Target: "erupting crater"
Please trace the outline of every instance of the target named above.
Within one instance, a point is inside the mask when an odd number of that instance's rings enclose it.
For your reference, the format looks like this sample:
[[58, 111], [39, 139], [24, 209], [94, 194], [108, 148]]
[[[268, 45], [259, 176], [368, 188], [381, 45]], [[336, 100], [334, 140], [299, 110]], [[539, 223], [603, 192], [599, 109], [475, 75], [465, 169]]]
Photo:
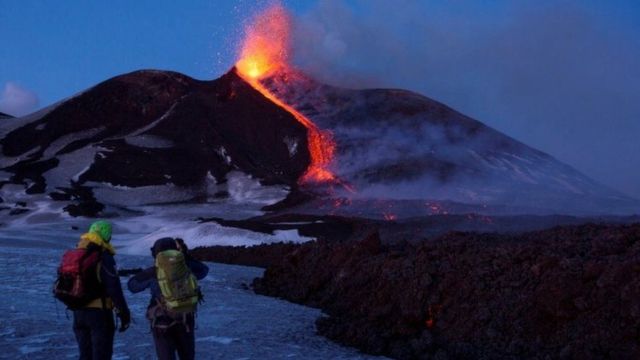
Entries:
[[300, 183], [322, 183], [338, 181], [336, 176], [329, 168], [334, 158], [336, 146], [330, 131], [320, 129], [317, 125], [294, 108], [280, 99], [260, 81], [278, 73], [286, 73], [288, 69], [289, 39], [291, 20], [287, 12], [282, 6], [277, 5], [269, 8], [257, 16], [252, 24], [247, 26], [239, 60], [236, 64], [236, 70], [239, 76], [268, 99], [291, 114], [296, 120], [306, 127], [310, 157], [310, 163], [306, 171], [299, 180]]

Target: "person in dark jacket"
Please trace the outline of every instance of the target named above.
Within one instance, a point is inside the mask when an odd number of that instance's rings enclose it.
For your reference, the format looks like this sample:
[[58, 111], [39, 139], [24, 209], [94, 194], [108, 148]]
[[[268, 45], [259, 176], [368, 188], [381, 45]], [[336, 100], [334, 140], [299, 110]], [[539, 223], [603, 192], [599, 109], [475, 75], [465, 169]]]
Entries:
[[80, 360], [91, 360], [112, 359], [113, 343], [115, 332], [114, 311], [121, 321], [120, 332], [125, 331], [130, 325], [130, 313], [125, 299], [117, 272], [114, 258], [115, 252], [110, 242], [112, 231], [111, 224], [105, 221], [96, 221], [91, 226], [88, 233], [82, 235], [77, 247], [101, 252], [97, 273], [97, 280], [102, 290], [101, 296], [91, 301], [83, 308], [73, 311], [73, 327], [76, 339], [78, 343], [80, 355]]
[[[128, 289], [134, 294], [150, 288], [151, 298], [147, 312], [147, 316], [151, 322], [154, 342], [158, 359], [163, 360], [176, 360], [176, 351], [180, 360], [193, 360], [195, 356], [195, 338], [194, 334], [195, 326], [194, 314], [189, 314], [183, 319], [176, 320], [167, 315], [163, 316], [158, 316], [157, 308], [162, 300], [162, 293], [156, 275], [156, 267], [149, 267], [131, 278], [128, 282]], [[179, 250], [185, 255], [186, 263], [195, 277], [200, 280], [207, 276], [209, 269], [206, 265], [194, 259], [189, 255], [187, 246], [182, 239], [170, 238], [163, 238], [156, 241], [151, 249], [151, 253], [154, 258], [161, 252], [167, 250]]]

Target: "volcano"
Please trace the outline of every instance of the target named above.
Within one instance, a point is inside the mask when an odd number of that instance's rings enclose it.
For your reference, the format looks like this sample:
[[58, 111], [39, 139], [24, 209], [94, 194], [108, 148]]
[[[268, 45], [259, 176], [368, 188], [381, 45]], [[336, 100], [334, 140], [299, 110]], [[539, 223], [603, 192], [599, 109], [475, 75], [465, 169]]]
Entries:
[[290, 64], [292, 19], [284, 7], [275, 4], [256, 16], [246, 28], [237, 64], [219, 79], [203, 82], [175, 72], [145, 70], [115, 77], [62, 102], [25, 117], [3, 120], [0, 124], [0, 167], [3, 187], [0, 195], [21, 202], [21, 193], [72, 203], [64, 209], [73, 214], [97, 215], [108, 205], [119, 208], [158, 203], [204, 203], [223, 201], [228, 198], [242, 202], [259, 197], [276, 201], [289, 191], [290, 196], [272, 209], [295, 206], [293, 210], [301, 214], [342, 215], [388, 219], [451, 213], [515, 214], [623, 214], [639, 212], [640, 203], [593, 181], [567, 165], [423, 95], [397, 89], [342, 89], [315, 81]]
[[[303, 181], [313, 162], [310, 130], [330, 134], [335, 158], [323, 165], [336, 179], [314, 186], [325, 188], [318, 197], [337, 196], [344, 192], [342, 187], [332, 187], [339, 182], [351, 184], [355, 189], [354, 199], [416, 200], [434, 199], [476, 205], [480, 208], [501, 205], [548, 209], [552, 212], [586, 210], [605, 213], [637, 209], [636, 202], [597, 183], [568, 166], [434, 100], [405, 90], [348, 90], [321, 84], [297, 72], [279, 72], [261, 81], [264, 87], [291, 106], [287, 109], [272, 101], [243, 78], [235, 68], [217, 80], [201, 81], [173, 72], [144, 70], [115, 77], [64, 101], [22, 118], [5, 119], [0, 125], [3, 186], [28, 195], [44, 194], [52, 200], [98, 204], [91, 209], [99, 211], [102, 204], [121, 206], [144, 203], [205, 202], [228, 196], [228, 182], [242, 176], [264, 186], [277, 185], [285, 189], [314, 188], [313, 182]], [[320, 130], [314, 130], [299, 121], [291, 108], [311, 120]], [[331, 194], [326, 191], [327, 184], [334, 189]]]

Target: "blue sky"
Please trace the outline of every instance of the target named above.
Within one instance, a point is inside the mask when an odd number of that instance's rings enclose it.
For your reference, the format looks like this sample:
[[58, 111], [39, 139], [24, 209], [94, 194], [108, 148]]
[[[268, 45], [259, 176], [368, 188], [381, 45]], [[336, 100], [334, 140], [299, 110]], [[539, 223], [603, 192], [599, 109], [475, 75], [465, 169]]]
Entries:
[[[192, 1], [186, 2], [150, 0], [144, 1], [20, 1], [0, 0], [0, 39], [3, 49], [0, 59], [0, 85], [10, 80], [37, 93], [42, 106], [54, 102], [115, 75], [142, 68], [154, 68], [175, 70], [200, 79], [216, 78], [233, 64], [237, 38], [241, 33], [243, 21], [263, 3], [259, 1]], [[305, 9], [304, 2], [296, 1], [292, 9]]]
[[[640, 2], [631, 0], [540, 0], [536, 1], [478, 0], [292, 0], [283, 2], [303, 27], [312, 24], [318, 33], [317, 43], [297, 39], [295, 61], [321, 80], [343, 86], [401, 87], [414, 90], [441, 101], [518, 139], [551, 154], [604, 183], [640, 198], [640, 87]], [[19, 102], [13, 109], [24, 112], [58, 101], [115, 75], [143, 68], [154, 68], [178, 71], [199, 79], [214, 79], [233, 66], [244, 23], [269, 1], [254, 0], [218, 1], [38, 1], [0, 0], [0, 111], [7, 111], [9, 102]], [[340, 45], [331, 49], [326, 44]]]

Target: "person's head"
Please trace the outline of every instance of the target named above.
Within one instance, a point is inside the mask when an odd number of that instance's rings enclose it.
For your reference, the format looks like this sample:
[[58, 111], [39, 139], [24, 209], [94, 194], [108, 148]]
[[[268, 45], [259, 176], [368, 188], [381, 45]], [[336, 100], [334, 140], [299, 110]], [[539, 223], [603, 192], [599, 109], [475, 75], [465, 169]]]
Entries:
[[156, 240], [155, 242], [151, 249], [151, 253], [154, 258], [155, 258], [157, 254], [163, 251], [168, 250], [178, 250], [178, 249], [175, 238], [166, 237]]
[[100, 237], [104, 242], [109, 243], [111, 239], [112, 235], [112, 225], [107, 221], [103, 220], [99, 220], [91, 224], [89, 231], [90, 233], [94, 233], [100, 236]]

